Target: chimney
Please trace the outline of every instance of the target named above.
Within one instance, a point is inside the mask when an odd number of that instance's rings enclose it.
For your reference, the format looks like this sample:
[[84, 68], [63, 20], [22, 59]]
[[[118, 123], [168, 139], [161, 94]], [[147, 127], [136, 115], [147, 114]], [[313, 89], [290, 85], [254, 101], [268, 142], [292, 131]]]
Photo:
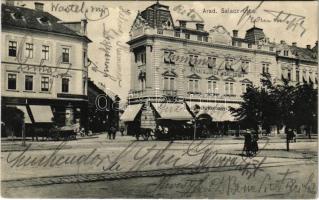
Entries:
[[6, 0], [6, 5], [10, 6], [14, 6], [15, 2], [11, 0]]
[[306, 45], [307, 50], [308, 49], [311, 49], [311, 45]]
[[281, 39], [280, 44], [286, 44], [286, 43], [283, 39], [282, 41]]
[[80, 33], [85, 36], [87, 35], [87, 22], [88, 24], [87, 19], [81, 19], [81, 26]]
[[297, 43], [296, 42], [292, 42], [292, 46], [296, 47], [297, 45]]
[[196, 29], [202, 31], [204, 30], [204, 24], [198, 23], [196, 25]]
[[233, 30], [233, 37], [237, 38], [238, 36], [238, 30]]
[[35, 10], [38, 11], [43, 11], [44, 4], [39, 2], [35, 2], [34, 4], [35, 6]]

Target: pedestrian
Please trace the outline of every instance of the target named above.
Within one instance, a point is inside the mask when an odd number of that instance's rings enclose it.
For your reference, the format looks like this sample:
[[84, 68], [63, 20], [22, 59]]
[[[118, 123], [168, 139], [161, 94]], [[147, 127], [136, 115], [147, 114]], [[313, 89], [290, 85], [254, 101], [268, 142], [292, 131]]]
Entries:
[[122, 125], [120, 128], [121, 136], [124, 136], [124, 127]]
[[258, 146], [258, 142], [257, 142], [259, 138], [258, 135], [258, 134], [256, 131], [253, 135], [252, 133], [252, 151], [253, 155], [256, 155], [259, 149]]
[[116, 129], [113, 125], [110, 129], [111, 134], [113, 141], [115, 139], [116, 133]]
[[111, 140], [111, 135], [112, 135], [111, 131], [112, 127], [107, 131], [108, 137], [108, 139]]
[[287, 137], [289, 141], [290, 142], [295, 141], [295, 135], [292, 129], [292, 128], [289, 127], [287, 131]]
[[251, 155], [252, 143], [251, 131], [248, 129], [247, 129], [245, 134], [244, 137], [245, 138], [243, 152], [247, 153], [246, 154], [246, 156], [250, 156]]

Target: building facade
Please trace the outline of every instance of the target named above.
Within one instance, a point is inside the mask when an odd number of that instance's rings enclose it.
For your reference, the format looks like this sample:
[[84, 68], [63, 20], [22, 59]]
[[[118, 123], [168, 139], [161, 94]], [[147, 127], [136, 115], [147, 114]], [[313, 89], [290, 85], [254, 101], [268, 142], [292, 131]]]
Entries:
[[79, 121], [84, 128], [86, 126], [87, 118], [87, 80], [88, 76], [87, 61], [88, 44], [92, 41], [86, 35], [87, 20], [83, 20], [79, 22], [64, 22], [49, 13], [44, 11], [42, 3], [35, 3], [35, 9], [13, 6], [10, 1], [6, 4], [2, 4], [2, 29], [1, 92], [3, 119], [5, 116], [5, 107], [17, 107], [24, 112], [25, 123], [31, 126], [46, 123], [55, 123], [61, 126], [67, 125], [71, 125]]
[[[312, 48], [299, 48], [296, 44], [288, 45], [283, 42], [279, 44], [270, 42], [263, 30], [255, 26], [246, 31], [245, 38], [238, 38], [238, 30], [233, 30], [232, 34], [219, 24], [208, 31], [205, 30], [205, 24], [201, 22], [197, 23], [180, 20], [175, 24], [168, 7], [157, 2], [138, 14], [132, 26], [130, 33], [131, 38], [128, 42], [131, 52], [131, 90], [129, 94], [127, 113], [123, 120], [130, 121], [135, 120], [138, 104], [142, 104], [142, 110], [148, 110], [148, 104], [156, 114], [164, 111], [175, 113], [175, 119], [187, 115], [182, 111], [179, 117], [176, 113], [177, 108], [168, 108], [173, 104], [178, 105], [185, 104], [186, 109], [194, 115], [209, 114], [214, 122], [235, 121], [234, 117], [230, 114], [229, 107], [238, 107], [242, 99], [242, 94], [246, 92], [247, 85], [252, 84], [259, 86], [262, 73], [269, 73], [275, 83], [281, 83], [283, 77], [290, 77], [294, 81], [299, 69], [299, 82], [304, 76], [306, 81], [312, 80], [317, 85], [317, 47]], [[196, 112], [194, 108], [195, 104], [199, 106]], [[164, 102], [159, 108], [154, 106]], [[285, 54], [288, 49], [289, 53]]]

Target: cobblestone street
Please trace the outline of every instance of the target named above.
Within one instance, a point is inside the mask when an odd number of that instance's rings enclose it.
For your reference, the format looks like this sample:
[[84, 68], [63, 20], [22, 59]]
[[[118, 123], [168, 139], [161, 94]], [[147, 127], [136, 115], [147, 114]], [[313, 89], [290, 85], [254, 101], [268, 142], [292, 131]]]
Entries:
[[[30, 192], [37, 188], [53, 186], [57, 191], [61, 184], [86, 184], [94, 182], [99, 185], [106, 182], [113, 184], [113, 181], [121, 181], [124, 185], [134, 179], [144, 177], [147, 179], [154, 176], [157, 181], [160, 177], [180, 175], [178, 176], [199, 176], [195, 174], [214, 174], [218, 173], [225, 174], [229, 172], [239, 175], [246, 162], [222, 164], [221, 159], [238, 160], [248, 159], [251, 163], [258, 162], [262, 162], [260, 169], [267, 168], [268, 173], [273, 174], [278, 172], [271, 169], [290, 169], [290, 167], [307, 166], [309, 172], [317, 173], [314, 163], [317, 163], [317, 142], [314, 140], [299, 139], [296, 143], [291, 143], [289, 153], [285, 149], [286, 145], [283, 138], [277, 137], [269, 137], [270, 139], [262, 138], [259, 142], [260, 152], [255, 158], [246, 158], [241, 156], [243, 144], [243, 140], [231, 136], [223, 138], [193, 141], [175, 141], [172, 143], [165, 141], [135, 141], [133, 137], [126, 136], [120, 137], [113, 141], [106, 140], [104, 134], [88, 139], [83, 139], [68, 142], [60, 149], [61, 142], [32, 142], [28, 150], [14, 149], [8, 150], [11, 143], [5, 140], [2, 144], [2, 186], [6, 192], [4, 194], [8, 197], [19, 197], [18, 193], [13, 194], [14, 189], [32, 188]], [[191, 147], [196, 150], [192, 153], [198, 152], [210, 145], [218, 153], [219, 159], [215, 161], [215, 165], [202, 167], [188, 165], [183, 167], [177, 167], [169, 164], [157, 163], [151, 161], [160, 150], [167, 149], [162, 156], [181, 158], [180, 163], [184, 164], [189, 162], [189, 157], [183, 156], [186, 150]], [[49, 158], [56, 150], [55, 156], [59, 159], [58, 155], [69, 157], [83, 155], [98, 155], [102, 157], [108, 157], [99, 165], [85, 164], [81, 165], [39, 166], [32, 166], [27, 162], [20, 163], [18, 167], [18, 160], [25, 156], [26, 158], [30, 156], [30, 161], [35, 158], [40, 158], [45, 155]], [[124, 156], [112, 164], [113, 168], [107, 168], [112, 162], [120, 155]], [[250, 164], [245, 170], [254, 170], [255, 164]], [[84, 194], [80, 195], [81, 192], [74, 197], [89, 197]], [[146, 155], [147, 159], [141, 160], [142, 155]], [[195, 156], [191, 158], [198, 161], [198, 156]], [[140, 164], [144, 162], [152, 163], [147, 165]], [[152, 148], [154, 153], [147, 154]], [[151, 158], [147, 156], [152, 154]], [[33, 194], [29, 193], [32, 198]], [[136, 159], [140, 157], [140, 161]], [[37, 173], [33, 173], [36, 169]], [[94, 197], [102, 197], [98, 195]]]

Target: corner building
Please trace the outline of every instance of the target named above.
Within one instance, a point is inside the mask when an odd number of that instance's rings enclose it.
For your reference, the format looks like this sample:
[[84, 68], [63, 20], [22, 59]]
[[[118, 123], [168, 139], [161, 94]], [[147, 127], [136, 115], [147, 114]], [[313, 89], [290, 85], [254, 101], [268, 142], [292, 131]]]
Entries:
[[[87, 95], [87, 81], [88, 77], [87, 60], [88, 45], [91, 41], [87, 36], [86, 30], [87, 24], [86, 20], [74, 22], [64, 22], [42, 9], [45, 5], [36, 2], [33, 9], [18, 6], [14, 6], [14, 1], [7, 1], [7, 3], [1, 5], [2, 11], [2, 35], [1, 86], [2, 115], [5, 119], [7, 107], [15, 107], [24, 112], [24, 120], [26, 125], [26, 129], [31, 128], [43, 127], [53, 122], [61, 126], [65, 125], [70, 126], [77, 122], [81, 123], [81, 127], [86, 127], [87, 119], [86, 113], [88, 104]], [[30, 129], [29, 134], [35, 131]]]
[[[168, 6], [157, 3], [138, 13], [130, 32], [130, 41], [126, 42], [130, 45], [131, 55], [131, 88], [128, 100], [129, 104], [121, 119], [125, 122], [144, 125], [146, 118], [142, 116], [144, 112], [153, 113], [153, 118], [169, 118], [173, 120], [187, 120], [193, 116], [209, 115], [213, 122], [231, 122], [236, 121], [229, 111], [229, 106], [238, 107], [242, 100], [241, 96], [246, 90], [248, 84], [260, 85], [260, 80], [262, 72], [269, 73], [275, 82], [281, 83], [284, 68], [278, 66], [282, 60], [290, 60], [290, 64], [299, 59], [294, 55], [281, 56], [289, 46], [282, 47], [280, 51], [276, 49], [280, 44], [271, 43], [262, 29], [255, 26], [247, 30], [244, 38], [238, 38], [238, 30], [233, 30], [231, 35], [222, 25], [215, 26], [209, 31], [205, 31], [205, 24], [178, 20], [178, 24], [174, 23]], [[312, 71], [317, 71], [317, 62], [310, 61]], [[177, 107], [185, 107], [186, 112], [176, 112]], [[297, 50], [304, 51], [303, 47]], [[317, 72], [312, 72], [314, 77]], [[226, 123], [228, 128], [230, 123]]]

